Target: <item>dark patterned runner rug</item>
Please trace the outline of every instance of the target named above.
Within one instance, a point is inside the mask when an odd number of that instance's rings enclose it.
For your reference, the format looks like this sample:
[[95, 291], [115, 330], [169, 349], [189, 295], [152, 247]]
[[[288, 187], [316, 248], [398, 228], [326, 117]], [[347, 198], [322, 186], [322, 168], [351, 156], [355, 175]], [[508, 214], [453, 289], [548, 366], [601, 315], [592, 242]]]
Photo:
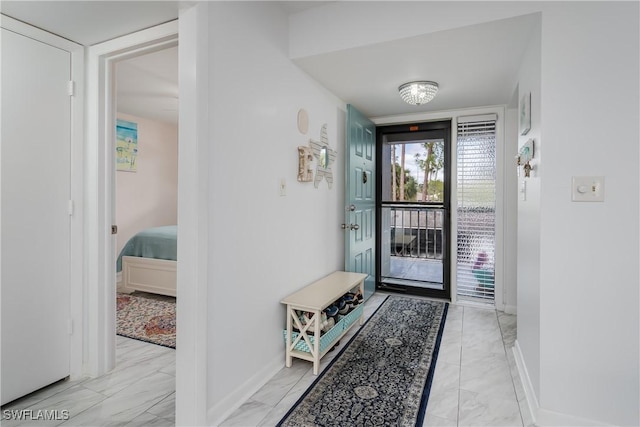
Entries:
[[117, 293], [117, 302], [116, 334], [122, 336], [172, 348], [176, 348], [176, 298], [137, 292], [133, 294]]
[[309, 388], [280, 422], [278, 426], [400, 426], [422, 426], [449, 303], [406, 297], [390, 296], [385, 301]]

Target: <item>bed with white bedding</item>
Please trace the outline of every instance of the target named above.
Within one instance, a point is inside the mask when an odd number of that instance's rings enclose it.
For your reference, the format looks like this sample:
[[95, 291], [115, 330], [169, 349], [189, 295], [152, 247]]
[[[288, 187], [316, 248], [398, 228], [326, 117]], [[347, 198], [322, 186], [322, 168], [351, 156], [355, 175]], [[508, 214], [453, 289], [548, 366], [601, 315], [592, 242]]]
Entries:
[[123, 248], [117, 260], [117, 272], [122, 271], [122, 280], [118, 287], [120, 291], [129, 293], [135, 291], [141, 291], [172, 296], [176, 296], [177, 233], [177, 225], [148, 228], [141, 231], [132, 237]]

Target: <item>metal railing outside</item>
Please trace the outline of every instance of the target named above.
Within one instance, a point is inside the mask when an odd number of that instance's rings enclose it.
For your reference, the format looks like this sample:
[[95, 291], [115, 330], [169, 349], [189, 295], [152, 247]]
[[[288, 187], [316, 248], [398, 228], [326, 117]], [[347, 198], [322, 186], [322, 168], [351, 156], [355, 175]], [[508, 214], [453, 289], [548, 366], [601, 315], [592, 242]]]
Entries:
[[405, 257], [442, 260], [444, 244], [444, 228], [445, 211], [443, 206], [398, 204], [385, 204], [382, 208], [382, 215], [389, 215], [390, 233], [390, 256]]

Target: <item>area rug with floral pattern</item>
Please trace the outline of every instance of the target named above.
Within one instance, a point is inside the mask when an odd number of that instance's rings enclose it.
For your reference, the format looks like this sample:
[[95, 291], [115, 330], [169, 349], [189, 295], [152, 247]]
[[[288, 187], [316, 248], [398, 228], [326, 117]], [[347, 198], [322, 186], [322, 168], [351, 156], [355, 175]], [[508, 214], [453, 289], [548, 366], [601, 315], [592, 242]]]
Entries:
[[176, 298], [137, 292], [132, 294], [117, 293], [117, 316], [116, 331], [118, 335], [172, 348], [176, 348]]
[[390, 295], [385, 301], [320, 375], [280, 422], [279, 426], [422, 426], [449, 303]]

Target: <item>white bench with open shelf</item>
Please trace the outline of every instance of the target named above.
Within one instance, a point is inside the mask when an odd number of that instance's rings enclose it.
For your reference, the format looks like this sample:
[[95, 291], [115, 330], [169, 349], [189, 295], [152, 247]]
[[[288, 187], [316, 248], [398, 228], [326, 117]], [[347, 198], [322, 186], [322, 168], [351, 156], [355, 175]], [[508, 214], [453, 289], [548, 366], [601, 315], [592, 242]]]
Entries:
[[[313, 371], [316, 376], [319, 371], [320, 360], [351, 327], [359, 320], [358, 324], [363, 325], [363, 304], [359, 305], [349, 313], [342, 318], [328, 331], [321, 336], [321, 319], [323, 310], [332, 304], [346, 293], [354, 291], [364, 295], [364, 284], [367, 274], [337, 271], [319, 280], [284, 298], [281, 303], [287, 305], [287, 326], [284, 332], [286, 345], [286, 356], [285, 363], [287, 367], [291, 367], [293, 357], [299, 358], [313, 362]], [[298, 318], [296, 311], [305, 311], [314, 314], [306, 325], [302, 325]], [[294, 323], [300, 332], [293, 331]], [[315, 337], [321, 337], [317, 341]]]

